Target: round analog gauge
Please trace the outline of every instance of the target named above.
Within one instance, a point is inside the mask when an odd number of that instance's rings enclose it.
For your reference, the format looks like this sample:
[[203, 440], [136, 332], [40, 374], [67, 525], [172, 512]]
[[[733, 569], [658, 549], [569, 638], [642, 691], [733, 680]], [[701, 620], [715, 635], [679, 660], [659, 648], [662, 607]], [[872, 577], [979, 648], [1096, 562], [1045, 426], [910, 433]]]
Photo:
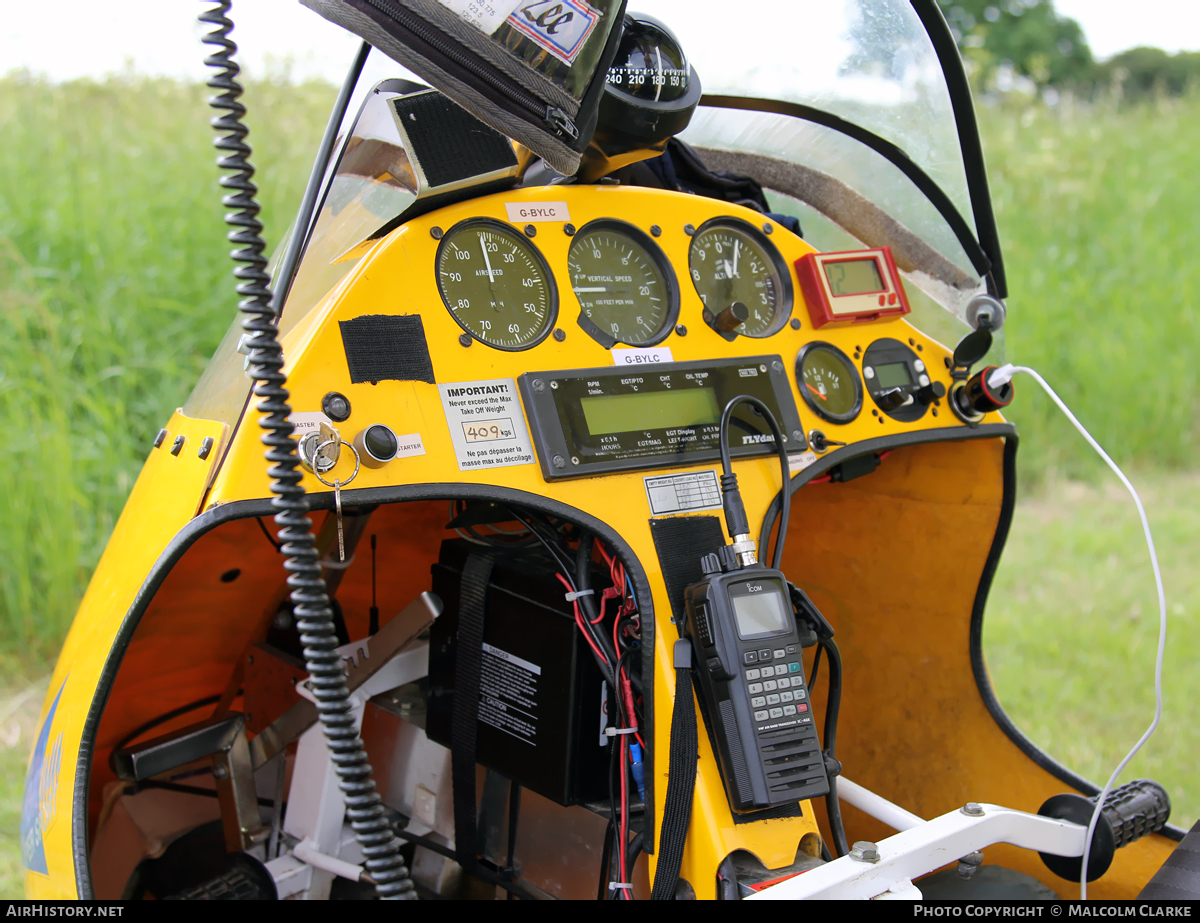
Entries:
[[796, 374], [799, 391], [810, 408], [822, 418], [833, 423], [848, 423], [857, 417], [863, 405], [863, 389], [861, 380], [850, 359], [840, 350], [828, 343], [816, 342], [806, 345], [800, 352], [796, 361]]
[[790, 315], [793, 301], [793, 291], [790, 273], [777, 250], [757, 228], [739, 219], [724, 217], [705, 222], [694, 234], [689, 252], [689, 271], [696, 291], [708, 311], [715, 317], [738, 301], [747, 308], [749, 316], [734, 332], [753, 338], [767, 337], [779, 331]]
[[678, 316], [679, 296], [673, 273], [661, 252], [649, 237], [636, 228], [614, 220], [603, 219], [587, 224], [576, 233], [569, 248], [568, 261], [571, 284], [581, 308], [579, 325], [595, 339], [608, 348], [618, 342], [637, 347], [655, 345], [669, 334]]
[[451, 315], [473, 337], [490, 346], [504, 350], [522, 350], [537, 344], [548, 334], [557, 317], [557, 292], [548, 265], [536, 248], [522, 235], [510, 227], [489, 219], [468, 219], [446, 233], [437, 249], [436, 268], [439, 291]]

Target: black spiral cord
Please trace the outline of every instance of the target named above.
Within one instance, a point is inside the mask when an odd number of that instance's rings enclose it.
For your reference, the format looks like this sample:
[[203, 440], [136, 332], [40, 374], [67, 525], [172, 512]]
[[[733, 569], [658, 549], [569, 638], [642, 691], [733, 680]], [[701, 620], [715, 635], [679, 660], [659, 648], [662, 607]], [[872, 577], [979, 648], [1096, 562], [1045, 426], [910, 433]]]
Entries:
[[218, 135], [213, 144], [222, 154], [216, 163], [229, 174], [221, 177], [226, 222], [232, 229], [226, 237], [235, 245], [230, 257], [240, 265], [234, 270], [244, 330], [249, 334], [250, 373], [262, 428], [279, 540], [314, 696], [345, 804], [347, 816], [364, 855], [364, 865], [381, 899], [416, 899], [413, 885], [374, 783], [363, 744], [355, 728], [344, 664], [339, 654], [330, 603], [321, 572], [294, 440], [282, 350], [278, 340], [259, 211], [244, 117], [235, 45], [231, 38], [230, 0], [205, 0], [217, 4], [199, 15], [199, 20], [216, 28], [201, 40], [220, 49], [204, 59], [207, 66], [220, 69], [206, 84], [219, 93], [209, 99], [210, 106], [222, 113], [210, 121]]

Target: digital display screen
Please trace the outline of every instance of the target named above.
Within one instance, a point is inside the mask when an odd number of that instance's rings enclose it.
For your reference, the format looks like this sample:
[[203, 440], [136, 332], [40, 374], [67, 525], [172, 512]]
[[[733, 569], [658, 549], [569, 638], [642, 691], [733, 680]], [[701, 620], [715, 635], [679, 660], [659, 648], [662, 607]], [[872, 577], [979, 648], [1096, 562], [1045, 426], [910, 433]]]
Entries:
[[876, 380], [881, 388], [890, 388], [911, 385], [913, 381], [907, 363], [901, 362], [874, 366]]
[[790, 630], [782, 592], [770, 584], [757, 584], [763, 587], [762, 592], [752, 593], [745, 595], [730, 595], [739, 633], [743, 639], [769, 633], [781, 632]]
[[633, 431], [696, 426], [719, 423], [722, 411], [713, 388], [698, 388], [583, 397], [580, 402], [589, 432], [592, 436]]
[[835, 296], [842, 296], [881, 292], [886, 290], [876, 261], [873, 257], [838, 261], [824, 261], [822, 265], [830, 287], [831, 293]]

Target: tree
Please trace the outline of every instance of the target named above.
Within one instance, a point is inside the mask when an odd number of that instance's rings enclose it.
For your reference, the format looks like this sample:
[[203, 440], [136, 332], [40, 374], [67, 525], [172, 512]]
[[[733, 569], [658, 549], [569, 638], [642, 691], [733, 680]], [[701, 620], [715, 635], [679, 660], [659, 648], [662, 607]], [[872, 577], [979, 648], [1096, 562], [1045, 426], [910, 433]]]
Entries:
[[999, 69], [1006, 64], [1016, 73], [1029, 79], [1038, 87], [1080, 87], [1093, 81], [1094, 60], [1081, 27], [1075, 20], [1058, 14], [1051, 0], [939, 0], [963, 55], [974, 68], [974, 78], [981, 86], [988, 87]]

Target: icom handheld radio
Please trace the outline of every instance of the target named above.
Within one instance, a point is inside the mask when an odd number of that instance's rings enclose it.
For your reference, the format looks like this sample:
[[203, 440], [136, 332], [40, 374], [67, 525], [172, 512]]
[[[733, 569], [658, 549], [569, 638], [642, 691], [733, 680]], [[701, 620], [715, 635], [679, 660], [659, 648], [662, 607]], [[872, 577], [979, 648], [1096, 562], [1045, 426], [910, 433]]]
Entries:
[[809, 626], [797, 624], [793, 602], [799, 598], [805, 611], [827, 625], [804, 595], [789, 583], [780, 569], [759, 565], [737, 485], [728, 459], [725, 432], [732, 409], [741, 402], [754, 404], [770, 423], [784, 468], [783, 507], [774, 563], [780, 563], [788, 513], [788, 466], [781, 431], [767, 407], [745, 395], [728, 402], [722, 418], [723, 475], [721, 479], [726, 520], [732, 543], [702, 558], [703, 580], [685, 589], [686, 619], [684, 630], [692, 642], [700, 695], [731, 808], [741, 814], [829, 794], [830, 788], [806, 687], [801, 650], [815, 641]]

